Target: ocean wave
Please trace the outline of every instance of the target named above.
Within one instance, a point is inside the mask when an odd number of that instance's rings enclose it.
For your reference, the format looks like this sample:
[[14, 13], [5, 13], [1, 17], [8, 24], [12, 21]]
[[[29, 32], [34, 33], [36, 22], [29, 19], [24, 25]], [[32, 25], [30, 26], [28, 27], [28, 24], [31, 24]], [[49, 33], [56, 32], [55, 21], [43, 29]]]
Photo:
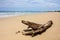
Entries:
[[0, 15], [0, 18], [3, 18], [15, 16], [17, 15]]
[[32, 13], [26, 13], [28, 12], [23, 13], [19, 12], [3, 12], [1, 13], [0, 14], [0, 18], [10, 17], [14, 16], [18, 16], [23, 15], [30, 14]]
[[3, 13], [0, 13], [0, 18], [9, 17], [13, 16], [17, 16], [27, 14], [25, 13], [21, 13], [17, 12], [11, 13], [13, 12], [7, 12]]
[[36, 14], [38, 12], [0, 12], [0, 18], [9, 17], [13, 16], [17, 16], [29, 14]]

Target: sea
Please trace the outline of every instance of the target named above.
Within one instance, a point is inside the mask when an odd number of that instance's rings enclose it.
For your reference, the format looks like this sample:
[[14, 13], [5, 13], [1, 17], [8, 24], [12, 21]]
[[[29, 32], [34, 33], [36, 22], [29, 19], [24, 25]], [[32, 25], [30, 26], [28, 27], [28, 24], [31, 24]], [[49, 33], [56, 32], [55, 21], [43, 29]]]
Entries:
[[8, 17], [17, 16], [29, 14], [34, 14], [41, 13], [43, 12], [32, 12], [28, 11], [30, 12], [26, 11], [23, 12], [19, 11], [15, 12], [17, 11], [0, 11], [0, 18], [4, 18]]

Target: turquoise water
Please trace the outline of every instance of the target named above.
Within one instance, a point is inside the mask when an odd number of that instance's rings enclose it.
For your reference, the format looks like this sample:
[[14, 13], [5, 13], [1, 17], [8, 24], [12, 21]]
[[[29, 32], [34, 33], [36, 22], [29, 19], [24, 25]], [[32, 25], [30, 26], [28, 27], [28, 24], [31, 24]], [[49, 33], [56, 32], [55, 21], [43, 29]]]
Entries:
[[15, 16], [24, 15], [29, 14], [33, 14], [42, 13], [40, 12], [0, 12], [0, 18], [5, 17]]

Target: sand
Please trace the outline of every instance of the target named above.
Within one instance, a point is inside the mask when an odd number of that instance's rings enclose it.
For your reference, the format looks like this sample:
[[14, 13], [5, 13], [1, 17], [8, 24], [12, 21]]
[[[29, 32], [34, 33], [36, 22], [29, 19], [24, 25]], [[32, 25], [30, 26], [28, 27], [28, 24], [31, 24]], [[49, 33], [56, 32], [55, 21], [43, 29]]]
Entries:
[[[12, 17], [6, 18], [1, 18], [0, 21], [0, 40], [60, 40], [60, 12], [45, 12], [47, 13], [35, 14], [25, 15]], [[43, 24], [50, 20], [54, 21], [53, 22], [53, 24], [48, 30], [47, 28], [46, 32], [43, 33], [34, 37], [22, 35], [22, 33], [21, 32], [22, 32], [22, 30], [27, 28], [27, 26], [21, 23], [21, 20], [24, 20], [33, 22], [41, 24]], [[16, 34], [17, 31], [21, 31], [19, 34]]]

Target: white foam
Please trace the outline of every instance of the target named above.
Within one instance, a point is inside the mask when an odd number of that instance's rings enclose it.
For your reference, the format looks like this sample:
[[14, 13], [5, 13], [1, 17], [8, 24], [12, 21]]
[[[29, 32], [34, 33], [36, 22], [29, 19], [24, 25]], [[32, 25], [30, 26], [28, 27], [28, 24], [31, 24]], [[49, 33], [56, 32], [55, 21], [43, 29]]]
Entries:
[[15, 16], [17, 15], [0, 15], [0, 18], [3, 18]]
[[0, 14], [0, 18], [3, 18], [15, 16], [23, 15], [30, 14], [36, 14], [32, 12], [31, 13], [29, 12], [3, 12], [1, 13]]
[[15, 13], [9, 12], [11, 13], [0, 13], [0, 18], [10, 17], [15, 16], [24, 15], [26, 13], [22, 13], [14, 12]]

